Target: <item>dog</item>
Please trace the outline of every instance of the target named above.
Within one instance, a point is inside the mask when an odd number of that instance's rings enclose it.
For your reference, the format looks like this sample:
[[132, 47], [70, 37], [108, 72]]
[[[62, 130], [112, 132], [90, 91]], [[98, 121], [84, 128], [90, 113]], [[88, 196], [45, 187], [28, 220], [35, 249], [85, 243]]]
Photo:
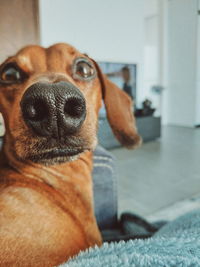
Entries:
[[136, 128], [132, 101], [129, 96], [112, 83], [101, 71], [97, 63], [68, 44], [59, 43], [47, 48], [35, 45], [31, 45], [22, 49], [14, 56], [8, 58], [0, 67], [0, 111], [4, 118], [6, 131], [4, 136], [3, 147], [0, 156], [0, 266], [56, 266], [64, 262], [81, 251], [96, 245], [100, 246], [102, 242], [101, 236], [94, 216], [92, 188], [92, 152], [97, 144], [98, 111], [104, 102], [109, 122], [115, 135], [121, 144], [129, 148], [134, 148], [142, 142]]

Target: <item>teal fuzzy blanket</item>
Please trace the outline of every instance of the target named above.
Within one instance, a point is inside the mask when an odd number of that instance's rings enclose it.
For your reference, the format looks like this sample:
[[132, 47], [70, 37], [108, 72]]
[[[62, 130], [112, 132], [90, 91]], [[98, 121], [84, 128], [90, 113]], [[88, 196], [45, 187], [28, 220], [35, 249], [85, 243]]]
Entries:
[[101, 248], [94, 248], [84, 252], [82, 252], [76, 257], [62, 266], [67, 267], [143, 267], [196, 267], [200, 266], [200, 210], [192, 212], [180, 217], [174, 221], [165, 225], [151, 238], [143, 240], [137, 240], [125, 242], [113, 243], [109, 244], [105, 243]]

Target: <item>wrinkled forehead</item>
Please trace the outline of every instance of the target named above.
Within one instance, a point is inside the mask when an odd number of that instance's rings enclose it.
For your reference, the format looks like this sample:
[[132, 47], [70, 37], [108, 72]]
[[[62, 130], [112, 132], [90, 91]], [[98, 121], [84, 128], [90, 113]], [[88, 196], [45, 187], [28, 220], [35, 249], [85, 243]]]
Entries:
[[51, 71], [62, 72], [67, 66], [72, 64], [73, 60], [77, 57], [83, 56], [79, 51], [74, 48], [74, 47], [67, 44], [57, 44], [47, 48], [42, 48], [44, 47], [33, 45], [35, 46], [28, 46], [19, 51], [15, 56], [8, 59], [8, 63], [10, 61], [14, 61], [21, 67], [25, 70], [29, 72], [38, 72]]

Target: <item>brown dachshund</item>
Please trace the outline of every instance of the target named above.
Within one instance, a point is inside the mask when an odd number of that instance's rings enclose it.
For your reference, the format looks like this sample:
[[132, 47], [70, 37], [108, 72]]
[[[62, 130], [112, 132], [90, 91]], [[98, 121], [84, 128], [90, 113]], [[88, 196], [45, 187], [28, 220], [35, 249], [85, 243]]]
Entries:
[[80, 251], [96, 244], [101, 245], [101, 236], [94, 218], [91, 174], [92, 170], [92, 153], [97, 143], [96, 135], [98, 120], [98, 113], [103, 99], [106, 108], [108, 119], [115, 135], [122, 144], [131, 148], [137, 146], [140, 142], [135, 125], [131, 100], [123, 91], [119, 89], [104, 76], [95, 62], [68, 44], [56, 44], [46, 49], [39, 46], [29, 46], [22, 49], [14, 56], [8, 58], [0, 67], [0, 111], [3, 115], [5, 121], [6, 133], [4, 137], [3, 149], [0, 155], [0, 266], [55, 266], [62, 263]]

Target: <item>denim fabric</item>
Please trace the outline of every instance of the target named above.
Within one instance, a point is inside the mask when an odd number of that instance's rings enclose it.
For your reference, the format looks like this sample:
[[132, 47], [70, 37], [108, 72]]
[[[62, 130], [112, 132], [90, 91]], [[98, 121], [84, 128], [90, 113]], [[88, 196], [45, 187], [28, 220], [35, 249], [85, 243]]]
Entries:
[[102, 148], [103, 147], [98, 146], [94, 152], [94, 162], [93, 177], [94, 199], [95, 209], [95, 213], [99, 227], [102, 230], [114, 227], [117, 222], [117, 185], [116, 181], [114, 159], [111, 153]]

